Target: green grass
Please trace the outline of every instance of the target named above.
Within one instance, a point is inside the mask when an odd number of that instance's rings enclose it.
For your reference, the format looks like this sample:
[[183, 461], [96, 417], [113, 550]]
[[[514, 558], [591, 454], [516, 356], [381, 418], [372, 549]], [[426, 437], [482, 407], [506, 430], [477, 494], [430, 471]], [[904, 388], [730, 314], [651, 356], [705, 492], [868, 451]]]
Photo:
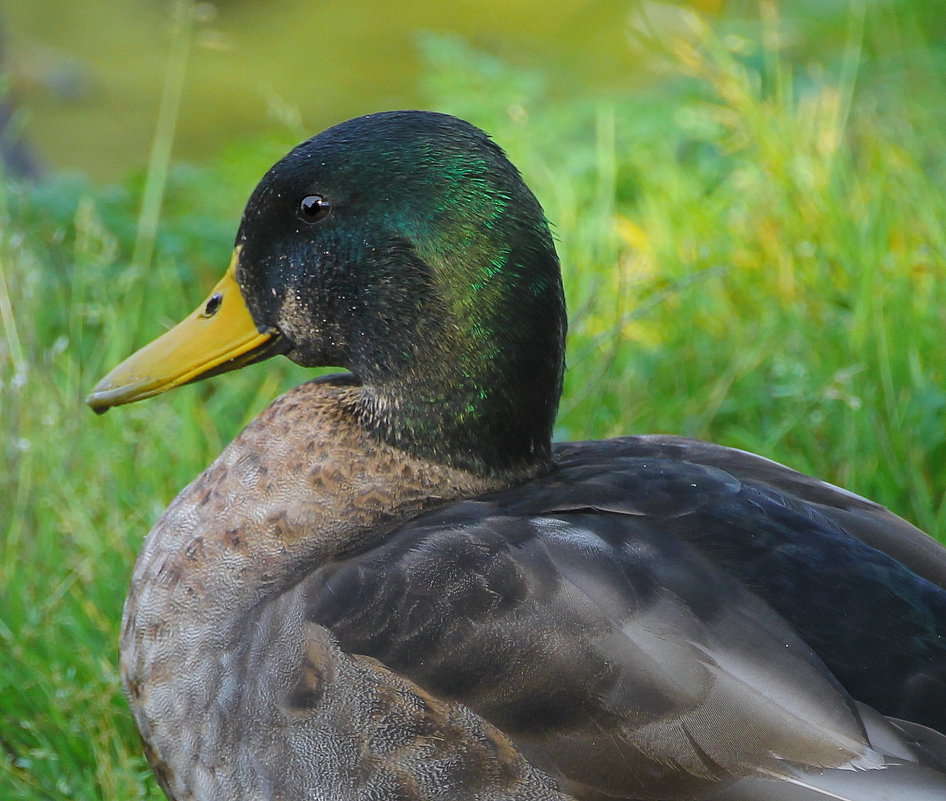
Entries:
[[[660, 49], [665, 74], [653, 92], [606, 98], [559, 96], [553, 76], [515, 71], [451, 41], [425, 40], [429, 106], [460, 114], [489, 130], [517, 162], [555, 224], [571, 312], [568, 378], [558, 434], [563, 439], [648, 431], [682, 433], [756, 451], [879, 500], [938, 536], [946, 539], [946, 320], [943, 80], [939, 54], [909, 13], [879, 3], [870, 14], [852, 13], [842, 42], [815, 54], [772, 43], [793, 21], [736, 24], [714, 32], [689, 17], [681, 38], [641, 25], [642, 44]], [[102, 190], [62, 176], [38, 187], [8, 187], [0, 201], [0, 537], [0, 798], [158, 799], [118, 688], [115, 643], [127, 576], [143, 535], [168, 501], [274, 396], [307, 373], [273, 361], [95, 418], [82, 404], [83, 395], [109, 367], [194, 307], [225, 266], [240, 206], [256, 178], [292, 141], [234, 145], [213, 166], [172, 168], [150, 266], [132, 266], [142, 180]]]

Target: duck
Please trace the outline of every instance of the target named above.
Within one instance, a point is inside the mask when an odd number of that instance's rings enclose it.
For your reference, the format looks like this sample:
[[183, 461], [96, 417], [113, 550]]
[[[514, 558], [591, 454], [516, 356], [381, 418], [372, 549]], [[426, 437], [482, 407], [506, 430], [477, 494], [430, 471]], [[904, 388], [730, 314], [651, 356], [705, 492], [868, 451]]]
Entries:
[[120, 631], [120, 676], [157, 783], [170, 799], [240, 799], [613, 801], [617, 799], [748, 801], [939, 799], [946, 797], [946, 547], [868, 499], [744, 451], [679, 437], [656, 434], [551, 444], [565, 366], [566, 313], [559, 261], [542, 207], [500, 147], [481, 130], [455, 117], [430, 111], [391, 111], [341, 122], [297, 146], [268, 171], [248, 199], [225, 276], [191, 315], [110, 371], [86, 400], [97, 413], [281, 354], [305, 366], [340, 368], [279, 395], [169, 506], [145, 539], [132, 574]]

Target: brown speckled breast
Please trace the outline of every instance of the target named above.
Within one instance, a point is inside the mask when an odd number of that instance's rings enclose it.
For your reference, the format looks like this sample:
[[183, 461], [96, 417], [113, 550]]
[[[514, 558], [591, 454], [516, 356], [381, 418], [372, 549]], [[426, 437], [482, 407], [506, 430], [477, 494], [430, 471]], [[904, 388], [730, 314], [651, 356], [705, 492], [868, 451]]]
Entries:
[[423, 463], [371, 438], [356, 425], [353, 412], [360, 389], [344, 377], [308, 382], [277, 399], [174, 501], [149, 534], [137, 561], [125, 609], [121, 642], [121, 670], [126, 691], [150, 761], [165, 792], [178, 801], [189, 799], [563, 799], [546, 776], [532, 768], [499, 732], [463, 706], [438, 700], [371, 658], [343, 653], [331, 635], [305, 618], [305, 602], [298, 585], [314, 569], [341, 555], [371, 546], [395, 524], [429, 507], [516, 482], [513, 476], [488, 481], [461, 471]]

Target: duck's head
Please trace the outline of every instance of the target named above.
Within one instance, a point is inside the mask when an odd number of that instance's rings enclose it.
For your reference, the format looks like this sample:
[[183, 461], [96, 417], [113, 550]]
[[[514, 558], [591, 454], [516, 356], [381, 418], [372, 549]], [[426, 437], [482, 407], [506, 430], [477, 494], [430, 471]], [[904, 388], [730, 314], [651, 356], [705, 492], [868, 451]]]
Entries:
[[503, 153], [483, 132], [456, 118], [436, 113], [407, 111], [375, 114], [344, 122], [301, 144], [271, 168], [253, 192], [246, 207], [228, 272], [206, 301], [182, 323], [129, 358], [100, 382], [87, 401], [98, 412], [282, 353], [301, 365], [346, 367], [363, 387], [358, 413], [362, 424], [390, 443], [421, 456], [480, 471], [519, 469], [548, 461], [550, 436], [561, 388], [565, 316], [558, 262], [542, 208]]

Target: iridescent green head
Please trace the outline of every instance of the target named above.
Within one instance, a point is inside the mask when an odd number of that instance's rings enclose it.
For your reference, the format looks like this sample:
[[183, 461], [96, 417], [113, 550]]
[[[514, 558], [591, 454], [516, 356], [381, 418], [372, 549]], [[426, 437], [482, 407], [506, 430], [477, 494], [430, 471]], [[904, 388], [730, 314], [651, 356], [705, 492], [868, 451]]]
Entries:
[[[558, 261], [541, 207], [499, 147], [478, 129], [453, 117], [428, 112], [404, 111], [369, 115], [334, 126], [294, 149], [270, 170], [250, 196], [236, 241], [235, 280], [258, 331], [270, 334], [265, 353], [282, 352], [303, 366], [345, 366], [365, 388], [362, 422], [386, 440], [418, 455], [481, 471], [516, 469], [549, 460], [550, 434], [561, 389], [565, 316]], [[256, 344], [249, 344], [239, 363], [255, 360]]]

